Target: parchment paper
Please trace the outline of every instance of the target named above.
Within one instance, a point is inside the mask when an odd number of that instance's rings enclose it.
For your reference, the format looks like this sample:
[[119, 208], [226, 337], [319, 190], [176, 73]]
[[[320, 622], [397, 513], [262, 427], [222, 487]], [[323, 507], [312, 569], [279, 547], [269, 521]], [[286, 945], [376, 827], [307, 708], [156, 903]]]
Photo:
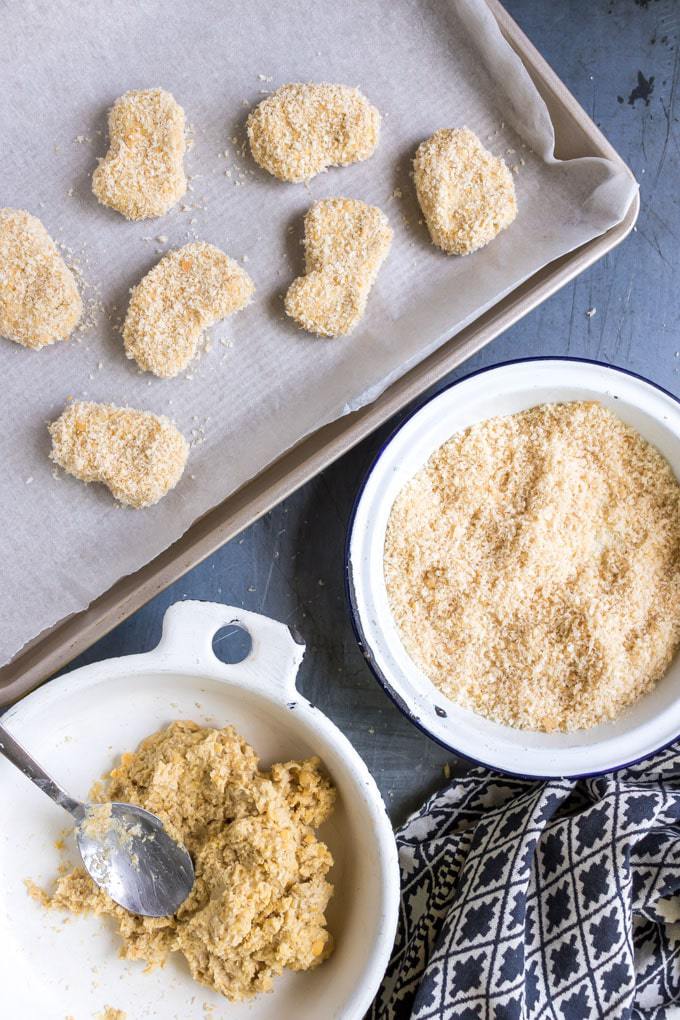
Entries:
[[[87, 604], [120, 577], [140, 567], [181, 536], [194, 519], [230, 494], [307, 433], [374, 398], [392, 381], [540, 267], [621, 221], [635, 192], [630, 174], [605, 160], [586, 158], [558, 164], [552, 157], [553, 132], [546, 108], [482, 0], [284, 0], [204, 0], [119, 0], [48, 3], [26, 2], [0, 4], [0, 205], [25, 208], [38, 216], [83, 271], [86, 301], [104, 304], [79, 339], [34, 352], [0, 339], [2, 478], [0, 485], [2, 585], [0, 595], [0, 662], [6, 662], [30, 637]], [[167, 249], [197, 238], [213, 242], [244, 262], [258, 289], [252, 306], [212, 331], [212, 346], [186, 375], [167, 382], [141, 373], [124, 356], [115, 323], [125, 312], [128, 291]], [[118, 508], [104, 488], [53, 476], [46, 422], [59, 414], [70, 395], [168, 413], [195, 444], [180, 486], [156, 507], [139, 512]], [[280, 296], [302, 268], [301, 219], [313, 199], [335, 195], [357, 197], [384, 208], [395, 230], [394, 245], [370, 298], [367, 316], [351, 338], [326, 341], [310, 338], [284, 319]], [[266, 91], [291, 80], [356, 83], [383, 113], [381, 143], [371, 161], [319, 175], [308, 186], [282, 184], [258, 169], [243, 148], [245, 115]], [[490, 247], [464, 259], [445, 256], [430, 244], [414, 198], [409, 164], [417, 144], [438, 127], [472, 127], [492, 151], [517, 167], [519, 217]], [[186, 162], [192, 189], [178, 208], [162, 219], [132, 224], [95, 202], [89, 176], [106, 147], [106, 110], [127, 89], [158, 86], [169, 89], [185, 109], [195, 142]]]

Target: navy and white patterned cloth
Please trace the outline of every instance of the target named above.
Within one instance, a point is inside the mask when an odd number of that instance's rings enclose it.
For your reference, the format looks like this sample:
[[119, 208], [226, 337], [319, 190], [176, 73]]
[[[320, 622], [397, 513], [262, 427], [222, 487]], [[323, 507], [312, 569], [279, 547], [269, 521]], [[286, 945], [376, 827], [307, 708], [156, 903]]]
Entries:
[[479, 768], [437, 793], [396, 833], [403, 881], [400, 920], [392, 961], [369, 1015], [374, 1020], [570, 1020], [665, 1018], [680, 1015], [673, 1003], [680, 1002], [680, 795], [680, 743], [644, 762], [614, 774], [581, 781], [561, 780], [541, 782], [510, 778]]

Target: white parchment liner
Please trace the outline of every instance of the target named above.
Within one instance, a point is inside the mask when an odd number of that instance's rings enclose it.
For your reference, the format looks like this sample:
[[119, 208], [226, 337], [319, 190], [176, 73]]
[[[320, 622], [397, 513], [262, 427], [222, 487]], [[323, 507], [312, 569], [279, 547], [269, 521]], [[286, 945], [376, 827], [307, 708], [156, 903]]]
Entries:
[[[545, 264], [605, 231], [623, 218], [636, 187], [629, 173], [603, 159], [553, 160], [553, 133], [546, 107], [482, 0], [347, 0], [274, 4], [265, 0], [158, 0], [48, 3], [30, 0], [0, 8], [0, 205], [25, 208], [38, 216], [81, 266], [90, 297], [97, 295], [106, 307], [80, 339], [35, 352], [0, 340], [2, 474], [0, 504], [4, 525], [0, 539], [0, 662], [6, 662], [31, 636], [77, 610], [178, 539], [189, 525], [309, 432], [374, 398], [393, 380]], [[169, 382], [141, 374], [124, 358], [115, 320], [124, 314], [129, 290], [166, 250], [198, 238], [215, 243], [245, 264], [258, 289], [251, 307], [213, 330], [212, 347], [187, 374]], [[69, 395], [166, 412], [195, 442], [183, 482], [155, 508], [137, 512], [118, 508], [104, 488], [53, 476], [45, 423], [59, 413]], [[395, 230], [394, 246], [371, 295], [367, 317], [350, 338], [324, 342], [304, 335], [284, 318], [280, 296], [302, 267], [301, 223], [310, 201], [335, 194], [360, 198], [384, 208]], [[242, 149], [245, 116], [265, 91], [294, 80], [356, 83], [384, 114], [378, 153], [366, 163], [329, 171], [305, 186], [282, 184], [258, 169]], [[491, 150], [517, 167], [519, 219], [489, 247], [464, 259], [445, 256], [431, 245], [413, 196], [409, 162], [419, 141], [439, 127], [466, 125], [476, 131]], [[106, 149], [106, 111], [118, 95], [133, 87], [168, 88], [183, 106], [195, 140], [186, 162], [192, 188], [180, 206], [163, 219], [132, 224], [96, 203], [89, 186], [92, 169]]]

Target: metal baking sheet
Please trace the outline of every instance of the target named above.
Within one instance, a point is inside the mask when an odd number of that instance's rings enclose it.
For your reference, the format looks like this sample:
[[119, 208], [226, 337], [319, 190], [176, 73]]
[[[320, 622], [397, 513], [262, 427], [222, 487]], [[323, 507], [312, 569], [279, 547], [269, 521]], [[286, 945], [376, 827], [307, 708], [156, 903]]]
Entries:
[[[391, 386], [371, 404], [313, 433], [191, 526], [180, 540], [137, 572], [121, 579], [84, 611], [57, 624], [24, 647], [19, 655], [0, 671], [0, 703], [8, 703], [31, 689], [169, 584], [333, 460], [353, 446], [405, 404], [475, 352], [622, 240], [633, 227], [639, 206], [635, 200], [622, 223], [574, 251], [544, 267]], [[499, 4], [489, 0], [489, 4], [510, 44], [520, 56], [549, 108], [555, 129], [557, 154], [562, 158], [591, 155], [622, 161], [570, 94]]]

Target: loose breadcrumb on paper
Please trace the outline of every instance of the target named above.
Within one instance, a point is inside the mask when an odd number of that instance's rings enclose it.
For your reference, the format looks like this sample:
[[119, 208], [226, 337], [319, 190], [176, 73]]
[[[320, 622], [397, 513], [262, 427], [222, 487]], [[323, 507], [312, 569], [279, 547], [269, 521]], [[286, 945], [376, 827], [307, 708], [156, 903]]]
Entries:
[[285, 312], [307, 331], [326, 337], [333, 337], [350, 333], [364, 314], [369, 294], [380, 268], [390, 249], [393, 233], [386, 216], [379, 208], [348, 198], [323, 199], [313, 205], [306, 215], [304, 240], [306, 274], [293, 281], [285, 297]]
[[85, 482], [100, 482], [107, 486], [117, 501], [139, 509], [155, 504], [177, 484], [185, 468], [189, 449], [187, 442], [177, 428], [168, 418], [148, 412], [91, 402], [75, 402], [68, 405], [60, 417], [49, 426], [52, 442], [51, 459], [73, 476]]
[[202, 242], [194, 242], [167, 253], [133, 290], [123, 329], [123, 337], [127, 356], [134, 359], [142, 370], [149, 371], [162, 378], [174, 377], [187, 367], [198, 351], [203, 331], [218, 321], [241, 309], [250, 301], [255, 288], [250, 276], [240, 265], [215, 246]]
[[517, 215], [517, 205], [514, 182], [511, 173], [503, 160], [492, 155], [471, 130], [463, 129], [440, 129], [418, 147], [414, 161], [414, 178], [418, 199], [434, 244], [447, 253], [463, 255], [473, 252], [492, 241], [499, 232], [511, 224]]
[[436, 686], [457, 703], [505, 725], [538, 731], [568, 731], [587, 728], [613, 718], [652, 687], [664, 673], [680, 643], [680, 487], [664, 457], [631, 428], [596, 402], [542, 405], [508, 417], [488, 419], [465, 430], [440, 447], [396, 497], [387, 526], [384, 565], [389, 602], [407, 651]]
[[74, 276], [59, 253], [58, 249], [40, 220], [24, 210], [3, 207], [0, 211], [0, 335], [29, 348], [36, 349], [55, 342], [68, 339], [82, 316], [82, 302]]
[[148, 969], [163, 965], [172, 952], [182, 953], [194, 980], [237, 1002], [269, 990], [283, 970], [306, 971], [319, 966], [331, 953], [334, 945], [324, 916], [334, 887], [325, 878], [333, 863], [330, 851], [315, 832], [332, 813], [336, 792], [316, 758], [274, 764], [262, 771], [254, 750], [232, 727], [210, 729], [189, 721], [178, 721], [145, 739], [136, 751], [124, 754], [97, 798], [137, 804], [160, 816], [168, 832], [186, 846], [194, 860], [196, 880], [191, 894], [174, 916], [161, 919], [133, 915], [113, 902], [80, 866], [59, 878], [51, 895], [27, 881], [28, 893], [42, 905], [81, 914], [89, 912], [113, 919], [120, 935], [122, 958], [145, 961]]
[[186, 147], [184, 111], [169, 92], [156, 88], [147, 90], [131, 90], [116, 101], [109, 114], [109, 149], [93, 173], [92, 189], [99, 202], [116, 210], [131, 221], [162, 216], [186, 193], [187, 185], [183, 164]]
[[379, 139], [380, 113], [357, 88], [331, 83], [290, 83], [282, 86], [257, 106], [248, 117], [247, 132], [253, 159], [273, 176], [285, 181], [302, 183], [331, 166], [343, 166], [367, 159], [373, 154]]

